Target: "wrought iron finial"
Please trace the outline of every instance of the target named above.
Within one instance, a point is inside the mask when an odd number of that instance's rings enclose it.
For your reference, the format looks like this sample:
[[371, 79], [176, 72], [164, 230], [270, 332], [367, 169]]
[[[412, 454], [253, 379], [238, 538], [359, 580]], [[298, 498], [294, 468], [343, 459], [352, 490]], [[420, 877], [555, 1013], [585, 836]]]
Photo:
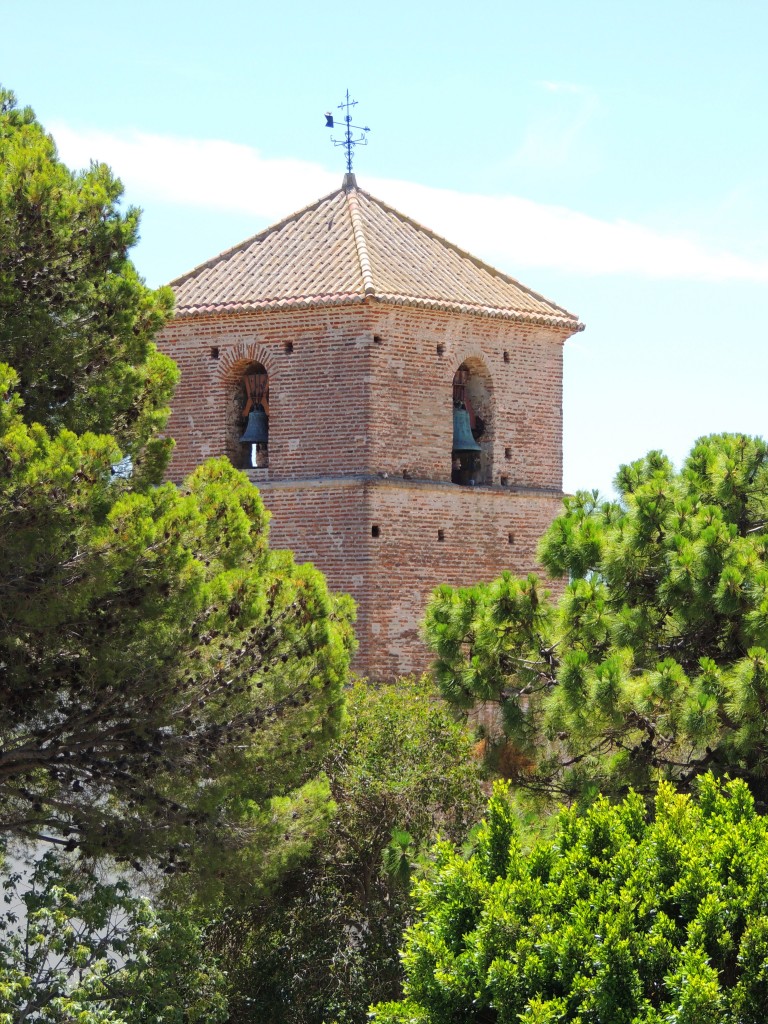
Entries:
[[[365, 134], [370, 131], [369, 127], [358, 126], [351, 124], [351, 108], [357, 105], [357, 101], [351, 99], [347, 89], [345, 101], [338, 105], [338, 109], [347, 111], [343, 119], [346, 128], [344, 140], [331, 139], [335, 146], [344, 146], [346, 150], [346, 165], [348, 174], [352, 174], [353, 147], [357, 145], [367, 145], [367, 138]], [[335, 127], [334, 118], [331, 112], [325, 112], [326, 127], [331, 128]], [[353, 129], [362, 133], [358, 138], [353, 138], [352, 133]]]

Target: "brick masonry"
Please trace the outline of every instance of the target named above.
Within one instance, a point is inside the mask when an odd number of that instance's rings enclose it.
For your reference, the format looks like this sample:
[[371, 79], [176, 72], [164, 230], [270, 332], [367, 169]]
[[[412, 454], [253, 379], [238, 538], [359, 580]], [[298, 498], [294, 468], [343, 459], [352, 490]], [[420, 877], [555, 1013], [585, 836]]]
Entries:
[[[430, 660], [419, 631], [426, 601], [437, 584], [467, 585], [496, 577], [504, 568], [523, 574], [535, 568], [536, 541], [560, 508], [562, 480], [562, 343], [572, 331], [465, 313], [451, 313], [366, 301], [352, 304], [236, 315], [186, 317], [173, 321], [160, 337], [160, 347], [177, 361], [182, 371], [169, 428], [177, 443], [169, 474], [177, 482], [207, 457], [224, 454], [238, 460], [240, 426], [233, 417], [233, 397], [246, 365], [259, 361], [270, 374], [269, 468], [248, 471], [272, 514], [271, 546], [291, 548], [300, 561], [310, 560], [326, 573], [332, 588], [352, 593], [358, 604], [359, 651], [354, 665], [360, 674], [383, 679], [425, 668]], [[451, 484], [452, 380], [459, 365], [469, 366], [478, 387], [486, 430], [482, 442], [487, 484], [470, 488]]]

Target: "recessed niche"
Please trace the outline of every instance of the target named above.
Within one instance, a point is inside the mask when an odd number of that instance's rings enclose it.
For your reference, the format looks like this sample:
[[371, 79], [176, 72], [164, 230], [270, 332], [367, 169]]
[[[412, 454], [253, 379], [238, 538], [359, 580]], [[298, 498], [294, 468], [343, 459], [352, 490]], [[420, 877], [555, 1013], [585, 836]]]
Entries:
[[471, 357], [463, 362], [454, 373], [452, 384], [452, 395], [454, 430], [451, 457], [451, 482], [460, 486], [492, 485], [497, 479], [493, 472], [494, 424], [493, 386], [487, 369], [480, 358]]
[[509, 352], [505, 350], [503, 353], [503, 361], [508, 364], [510, 361], [510, 356]]
[[380, 526], [375, 524], [371, 526], [371, 536], [374, 538], [378, 538], [380, 535]]
[[374, 344], [379, 345], [383, 344], [383, 340], [381, 336], [377, 335], [373, 335], [373, 340]]
[[445, 540], [445, 533], [444, 529], [438, 529], [438, 534], [437, 538], [439, 542], [441, 542]]
[[509, 531], [507, 540], [510, 545], [514, 544], [514, 535], [511, 531], [510, 533]]
[[445, 345], [442, 343], [438, 343], [436, 346], [436, 352], [439, 357], [443, 356], [445, 352]]
[[504, 450], [505, 459], [511, 460], [512, 456], [512, 448], [507, 446]]
[[286, 341], [284, 345], [284, 350], [286, 354], [292, 354], [294, 350], [294, 345], [292, 341]]
[[509, 484], [509, 480], [508, 476], [501, 475], [500, 479], [500, 483], [502, 487], [507, 487]]
[[215, 360], [219, 359], [220, 350], [218, 346], [212, 346], [210, 349], [210, 358]]

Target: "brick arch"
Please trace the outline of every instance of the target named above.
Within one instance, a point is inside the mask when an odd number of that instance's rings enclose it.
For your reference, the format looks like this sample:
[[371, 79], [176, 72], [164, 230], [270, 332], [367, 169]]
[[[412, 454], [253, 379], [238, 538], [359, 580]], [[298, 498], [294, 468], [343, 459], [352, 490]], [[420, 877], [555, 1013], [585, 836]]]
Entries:
[[236, 384], [238, 377], [246, 366], [252, 363], [259, 363], [265, 367], [271, 382], [276, 379], [276, 368], [273, 351], [254, 341], [249, 343], [241, 342], [226, 349], [222, 354], [217, 366], [217, 379], [224, 387], [230, 387]]
[[488, 391], [492, 395], [494, 391], [494, 386], [493, 377], [490, 370], [487, 354], [477, 347], [473, 347], [459, 350], [453, 355], [453, 364], [450, 371], [452, 378], [458, 368], [465, 363], [472, 364], [479, 367], [482, 367], [482, 371]]

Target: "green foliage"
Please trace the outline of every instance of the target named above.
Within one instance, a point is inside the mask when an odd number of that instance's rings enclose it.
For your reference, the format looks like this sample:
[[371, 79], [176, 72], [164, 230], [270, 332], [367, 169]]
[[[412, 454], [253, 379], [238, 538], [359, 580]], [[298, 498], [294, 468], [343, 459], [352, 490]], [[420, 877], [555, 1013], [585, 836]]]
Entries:
[[428, 609], [425, 632], [436, 655], [436, 674], [446, 697], [464, 708], [488, 701], [498, 704], [510, 777], [532, 791], [566, 799], [603, 792], [621, 795], [628, 785], [649, 794], [661, 776], [684, 788], [705, 768], [744, 776], [763, 807], [768, 805], [768, 754], [764, 726], [768, 703], [768, 565], [768, 445], [761, 439], [726, 434], [699, 439], [679, 473], [658, 451], [620, 470], [617, 479], [619, 501], [603, 502], [585, 491], [565, 500], [565, 510], [543, 537], [539, 555], [550, 576], [569, 578], [556, 604], [533, 576], [524, 581], [506, 575], [491, 584], [464, 589], [438, 588]]
[[575, 807], [561, 812], [553, 838], [537, 842], [527, 855], [511, 836], [503, 872], [488, 871], [498, 860], [498, 838], [509, 833], [510, 810], [497, 790], [473, 855], [467, 860], [449, 844], [441, 844], [434, 869], [414, 887], [419, 916], [408, 932], [404, 955], [406, 1000], [375, 1007], [375, 1024], [566, 1024], [758, 1024], [768, 1016], [768, 820], [756, 814], [747, 786], [739, 780], [722, 785], [709, 774], [700, 778], [700, 800], [676, 794], [669, 783], [660, 784], [652, 822], [646, 822], [644, 800], [633, 792], [617, 806], [600, 797], [583, 814]]
[[0, 1024], [14, 1024], [26, 1020], [47, 1024], [182, 1024], [225, 1022], [226, 1018], [225, 979], [211, 961], [199, 929], [178, 917], [157, 915], [147, 900], [132, 895], [126, 881], [104, 882], [81, 864], [65, 861], [48, 853], [29, 870], [7, 875], [3, 884], [5, 912], [0, 918]]
[[[256, 864], [265, 858], [264, 842], [277, 840], [274, 856], [311, 845], [311, 834], [326, 815], [327, 786], [309, 782], [338, 728], [352, 639], [349, 599], [331, 597], [319, 572], [267, 547], [267, 517], [257, 491], [223, 459], [197, 469], [180, 491], [168, 484], [138, 494], [110, 480], [115, 443], [108, 437], [63, 431], [52, 437], [39, 425], [26, 426], [13, 392], [7, 392], [0, 413], [0, 587], [4, 609], [0, 639], [0, 744], [0, 803], [5, 830], [33, 840], [48, 834], [127, 856], [174, 848], [176, 863], [188, 862], [204, 834], [222, 848], [218, 868], [247, 834]], [[1, 367], [7, 388], [14, 374]]]
[[19, 375], [28, 418], [55, 431], [65, 427], [79, 434], [89, 431], [113, 434], [123, 453], [131, 455], [136, 471], [148, 479], [159, 480], [170, 443], [156, 436], [167, 420], [169, 399], [178, 374], [172, 362], [158, 353], [151, 339], [172, 312], [173, 295], [168, 288], [152, 291], [143, 285], [127, 255], [138, 236], [139, 215], [137, 209], [117, 210], [123, 188], [104, 164], [92, 164], [88, 171], [74, 173], [58, 160], [55, 146], [29, 108], [18, 109], [13, 94], [0, 88], [0, 359], [12, 365]]
[[[170, 294], [145, 289], [127, 256], [138, 226], [137, 211], [117, 212], [121, 188], [102, 164], [75, 175], [58, 160], [54, 145], [28, 109], [19, 110], [8, 92], [0, 94], [0, 644], [0, 835], [59, 843], [140, 863], [153, 855], [167, 874], [195, 866], [215, 885], [252, 885], [278, 874], [308, 850], [332, 813], [329, 788], [317, 771], [339, 728], [353, 639], [351, 600], [331, 595], [320, 573], [268, 548], [267, 514], [255, 488], [225, 460], [211, 460], [181, 486], [157, 485], [169, 446], [157, 433], [164, 424], [176, 368], [154, 350], [151, 338], [170, 313]], [[134, 472], [123, 478], [111, 468], [127, 454]]]
[[440, 832], [461, 842], [481, 809], [478, 769], [467, 734], [454, 720], [428, 680], [406, 680], [380, 689], [360, 683], [348, 690], [347, 719], [343, 733], [324, 763], [337, 810], [328, 831], [309, 859], [256, 906], [232, 908], [210, 937], [231, 982], [230, 1024], [323, 1024], [364, 1024], [371, 999], [393, 998], [400, 994], [401, 969], [398, 954], [404, 928], [412, 915], [407, 882], [422, 860], [424, 847]]

